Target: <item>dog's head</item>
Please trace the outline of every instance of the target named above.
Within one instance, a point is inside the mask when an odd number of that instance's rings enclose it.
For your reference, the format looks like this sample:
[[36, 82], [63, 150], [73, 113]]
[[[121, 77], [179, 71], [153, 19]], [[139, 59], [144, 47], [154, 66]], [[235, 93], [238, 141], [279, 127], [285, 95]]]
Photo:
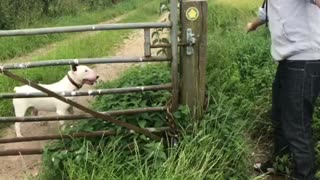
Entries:
[[81, 65], [72, 65], [71, 67], [71, 71], [72, 77], [76, 82], [82, 85], [85, 84], [92, 85], [96, 82], [99, 77], [94, 70], [93, 70], [87, 66]]

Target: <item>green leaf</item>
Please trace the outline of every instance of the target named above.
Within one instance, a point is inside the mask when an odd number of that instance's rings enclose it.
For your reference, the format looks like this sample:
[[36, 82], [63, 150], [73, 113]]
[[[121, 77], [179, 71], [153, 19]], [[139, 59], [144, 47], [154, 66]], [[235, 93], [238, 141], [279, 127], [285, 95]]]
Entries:
[[151, 36], [153, 39], [155, 36], [159, 37], [159, 35], [160, 35], [158, 30], [156, 31], [154, 31]]
[[162, 14], [167, 11], [171, 11], [170, 10], [167, 4], [165, 3], [160, 3], [160, 14]]
[[154, 126], [155, 127], [162, 127], [164, 124], [165, 123], [161, 120], [157, 120], [159, 121], [155, 121]]
[[166, 38], [162, 38], [161, 41], [162, 43], [169, 44], [169, 40]]
[[158, 43], [159, 41], [159, 39], [155, 39], [152, 43], [154, 45]]
[[162, 151], [160, 151], [158, 155], [159, 158], [163, 160], [166, 160], [167, 159], [167, 155]]
[[165, 53], [163, 49], [162, 49], [158, 51], [157, 54], [158, 56]]
[[141, 128], [145, 128], [147, 123], [147, 121], [145, 120], [142, 120], [138, 121], [138, 123]]

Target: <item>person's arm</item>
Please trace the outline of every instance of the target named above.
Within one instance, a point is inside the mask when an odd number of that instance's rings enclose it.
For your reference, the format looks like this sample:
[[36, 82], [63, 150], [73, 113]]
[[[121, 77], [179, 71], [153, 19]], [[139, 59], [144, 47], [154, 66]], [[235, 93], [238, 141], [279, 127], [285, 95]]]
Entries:
[[259, 9], [258, 18], [252, 22], [249, 22], [246, 27], [246, 30], [249, 34], [249, 32], [254, 31], [260, 26], [266, 23], [267, 19], [266, 10], [267, 9], [262, 7]]
[[320, 8], [320, 0], [314, 0], [316, 5]]
[[312, 4], [313, 3], [316, 4], [320, 9], [320, 0], [310, 0]]
[[266, 21], [261, 21], [261, 19], [257, 18], [259, 19], [257, 19], [253, 21], [248, 23], [246, 29], [246, 30], [248, 33], [252, 31], [254, 31], [260, 26], [266, 23], [264, 22]]

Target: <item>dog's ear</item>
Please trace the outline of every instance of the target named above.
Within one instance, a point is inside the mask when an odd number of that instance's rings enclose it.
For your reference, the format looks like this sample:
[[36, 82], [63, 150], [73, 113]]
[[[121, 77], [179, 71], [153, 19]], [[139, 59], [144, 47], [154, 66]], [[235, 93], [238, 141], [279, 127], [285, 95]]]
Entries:
[[77, 66], [79, 65], [73, 64], [71, 66], [72, 71], [77, 71]]

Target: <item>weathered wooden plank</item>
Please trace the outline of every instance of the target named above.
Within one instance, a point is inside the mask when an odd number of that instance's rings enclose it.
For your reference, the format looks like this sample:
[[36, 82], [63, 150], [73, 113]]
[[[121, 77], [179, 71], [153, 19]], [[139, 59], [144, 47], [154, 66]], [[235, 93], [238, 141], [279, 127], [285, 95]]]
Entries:
[[192, 33], [194, 33], [194, 38], [196, 39], [196, 43], [192, 46], [194, 50], [192, 55], [187, 55], [187, 48], [182, 48], [181, 53], [181, 71], [180, 75], [181, 79], [181, 89], [180, 98], [181, 104], [186, 105], [190, 108], [194, 119], [198, 119], [202, 116], [203, 112], [203, 107], [205, 99], [206, 83], [206, 72], [207, 50], [207, 26], [208, 4], [207, 0], [183, 0], [182, 3], [181, 11], [182, 31], [182, 41], [187, 43], [187, 29], [192, 29]]

